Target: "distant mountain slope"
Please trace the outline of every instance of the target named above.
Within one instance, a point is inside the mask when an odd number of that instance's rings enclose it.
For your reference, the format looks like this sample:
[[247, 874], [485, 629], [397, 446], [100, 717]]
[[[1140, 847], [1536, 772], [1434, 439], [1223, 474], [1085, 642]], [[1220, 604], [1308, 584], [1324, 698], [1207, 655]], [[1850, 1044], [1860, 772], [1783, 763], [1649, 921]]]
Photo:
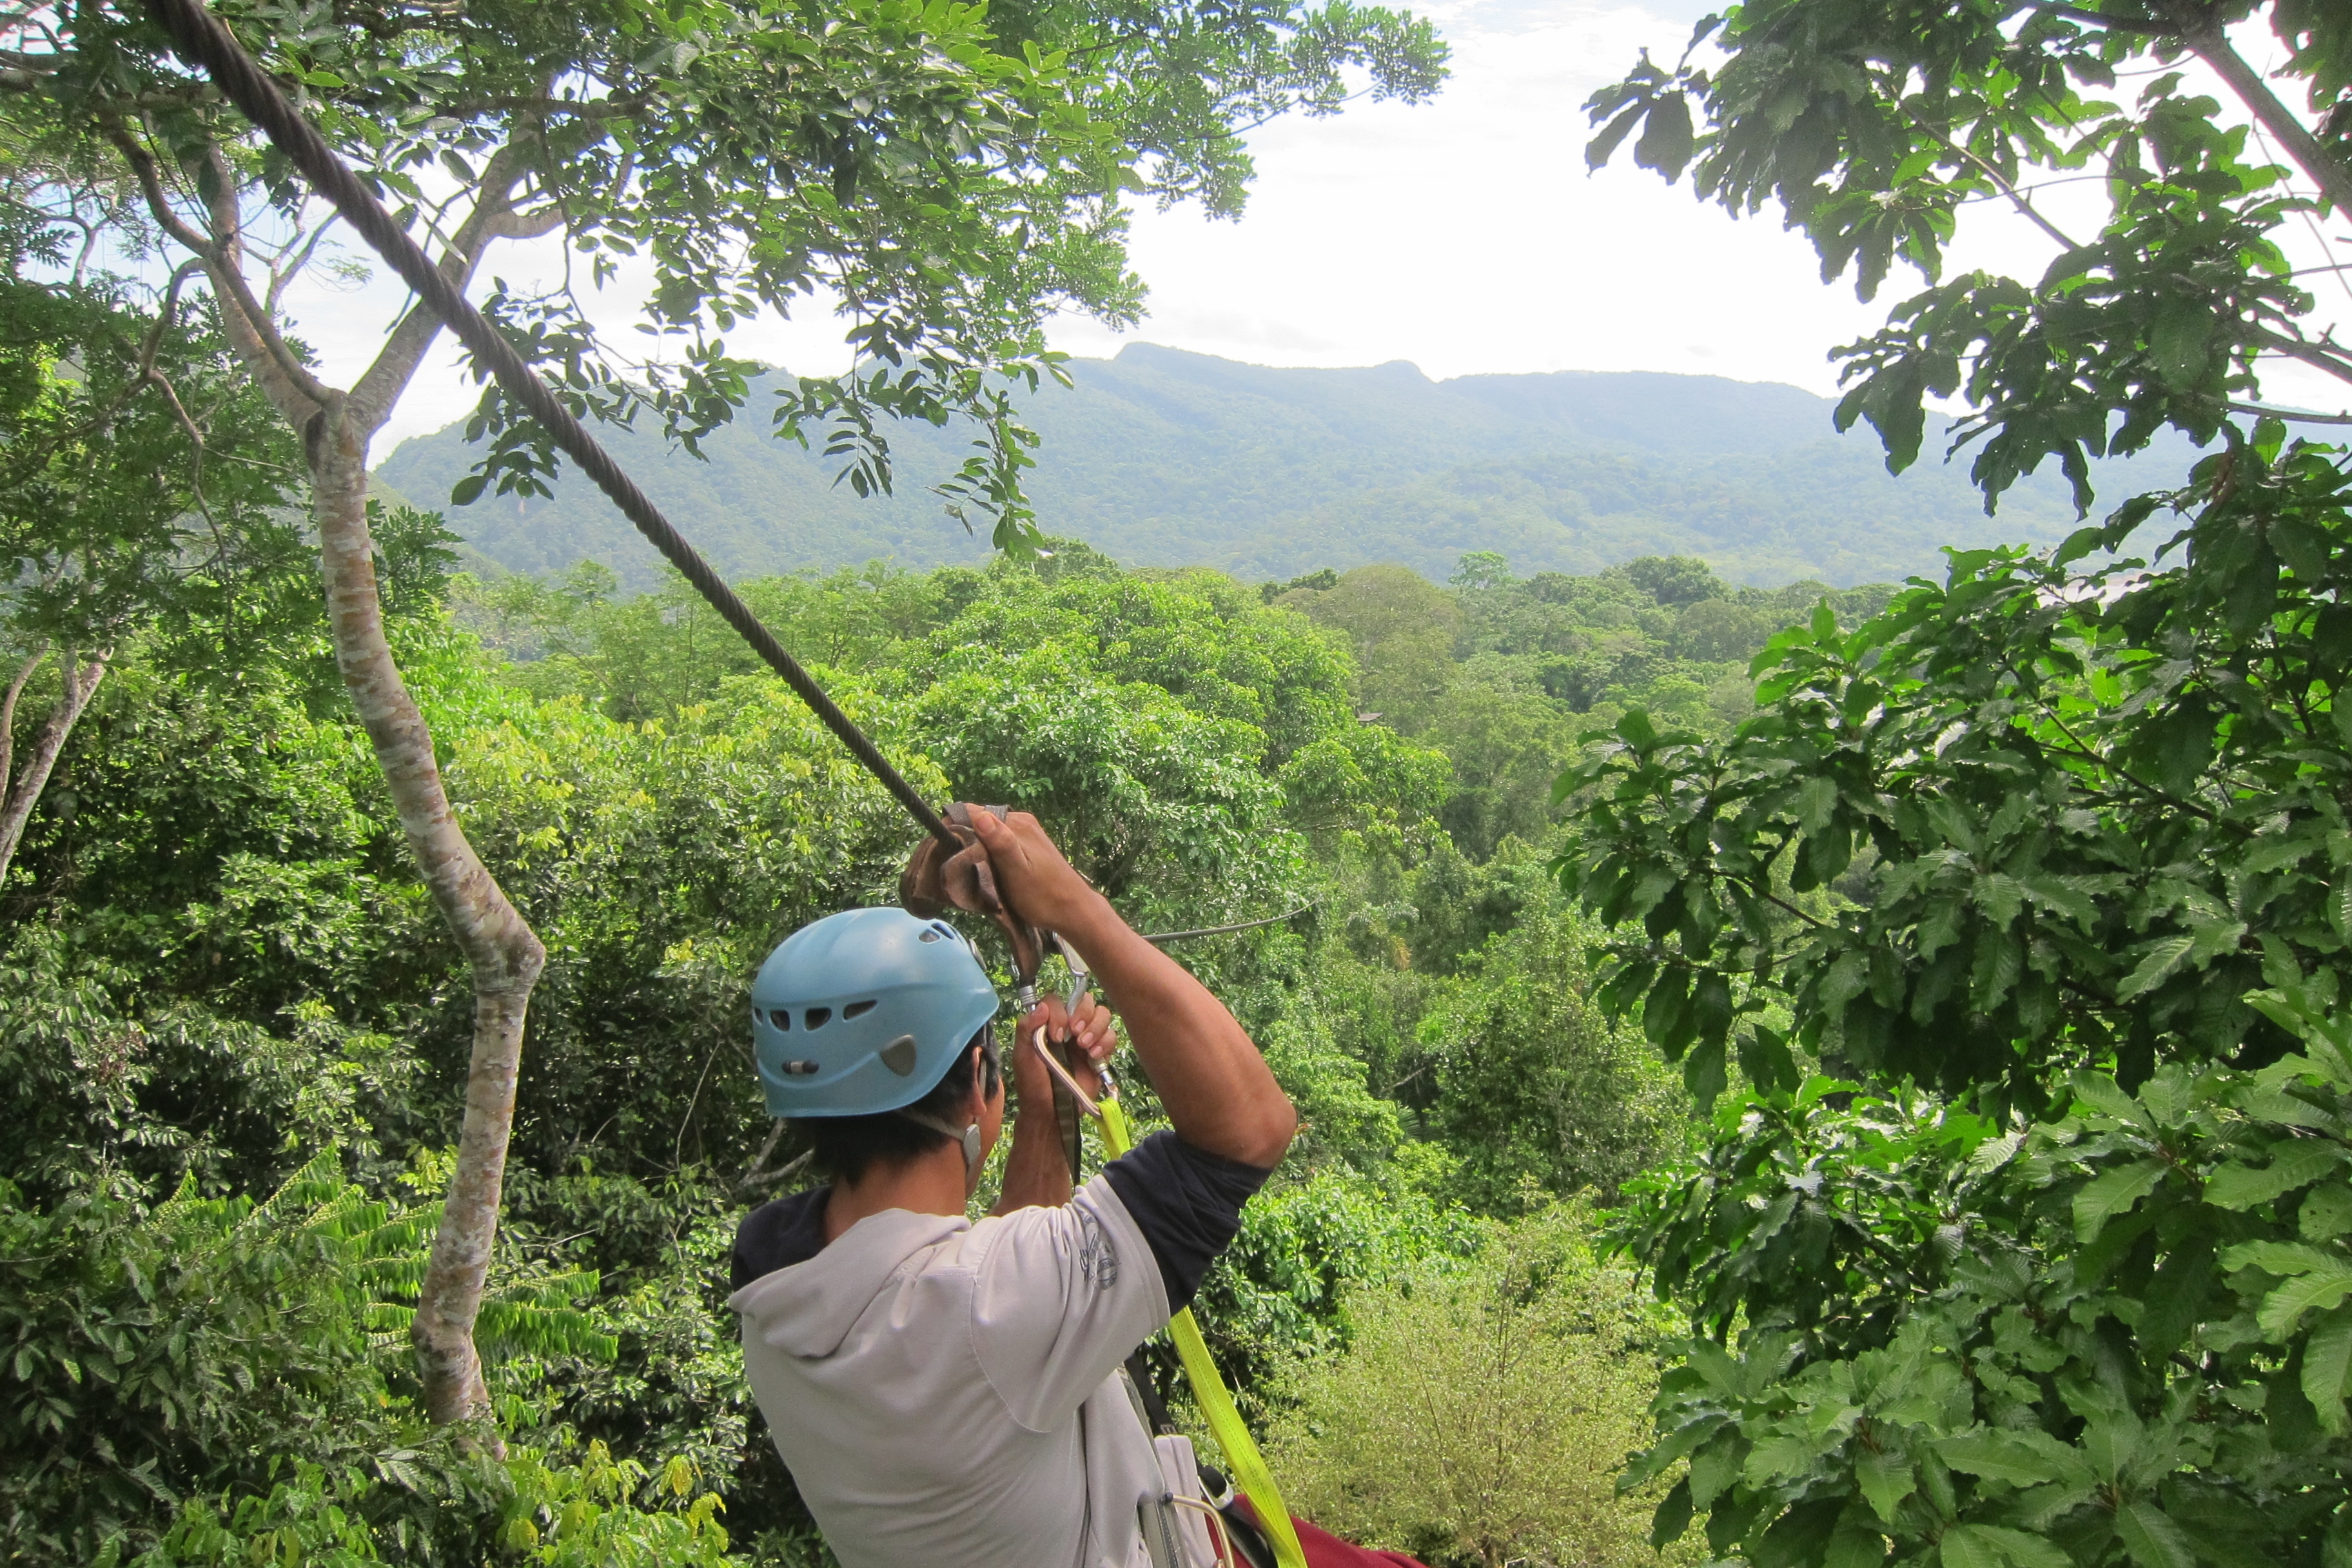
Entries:
[[[1929, 465], [1892, 479], [1869, 433], [1834, 436], [1829, 401], [1787, 386], [1641, 372], [1475, 376], [1434, 384], [1407, 363], [1349, 370], [1271, 369], [1138, 343], [1108, 361], [1074, 361], [1075, 387], [1041, 390], [1027, 411], [1045, 440], [1031, 487], [1043, 525], [1138, 564], [1211, 564], [1253, 578], [1397, 560], [1442, 580], [1466, 550], [1501, 550], [1519, 571], [1586, 572], [1643, 553], [1696, 553], [1734, 580], [1771, 584], [1810, 576], [1842, 584], [1938, 570], [1940, 545], [2054, 540], [2074, 524], [2063, 484], [2046, 476], [2019, 487], [1990, 520], [1961, 469]], [[664, 450], [657, 438], [611, 432], [607, 442], [681, 527], [730, 575], [833, 567], [882, 556], [916, 567], [982, 557], [986, 548], [942, 515], [922, 488], [961, 462], [968, 435], [917, 427], [891, 432], [900, 458], [899, 494], [864, 502], [832, 483], [835, 464], [768, 436], [767, 397], [757, 394], [741, 422], [704, 443], [709, 462]], [[484, 554], [517, 571], [543, 572], [594, 556], [642, 586], [656, 577], [656, 559], [596, 491], [569, 476], [551, 502], [494, 497], [450, 512], [453, 526]], [[473, 457], [457, 426], [402, 444], [377, 477], [419, 504], [441, 506]], [[2179, 478], [2180, 452], [2145, 463], [2150, 486]]]

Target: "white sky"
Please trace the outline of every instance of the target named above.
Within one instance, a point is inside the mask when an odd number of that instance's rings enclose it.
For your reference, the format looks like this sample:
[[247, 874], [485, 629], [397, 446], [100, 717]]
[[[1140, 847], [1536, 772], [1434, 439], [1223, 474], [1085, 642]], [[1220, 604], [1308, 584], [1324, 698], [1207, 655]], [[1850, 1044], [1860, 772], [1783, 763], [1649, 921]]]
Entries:
[[[1739, 222], [1620, 157], [1613, 166], [1588, 177], [1581, 152], [1589, 132], [1579, 105], [1594, 88], [1618, 78], [1645, 46], [1664, 61], [1678, 56], [1704, 4], [1667, 0], [1635, 6], [1586, 0], [1449, 0], [1428, 9], [1454, 49], [1454, 76], [1436, 101], [1417, 107], [1360, 103], [1336, 119], [1280, 121], [1253, 137], [1260, 178], [1238, 223], [1208, 222], [1193, 208], [1137, 216], [1131, 255], [1152, 291], [1150, 315], [1133, 338], [1264, 364], [1346, 366], [1410, 359], [1433, 377], [1577, 369], [1685, 371], [1835, 391], [1828, 350], [1868, 333], [1918, 280], [1899, 269], [1875, 304], [1857, 303], [1850, 283], [1823, 286], [1811, 247], [1781, 228], [1776, 210]], [[381, 278], [355, 290], [307, 281], [288, 302], [333, 381], [348, 383], [400, 304], [398, 289]], [[477, 397], [445, 338], [375, 447], [379, 460], [402, 438], [460, 420]], [[2005, 207], [1971, 208], [1952, 262], [2038, 277], [2053, 247]], [[737, 331], [730, 349], [807, 373], [845, 366], [838, 323], [821, 313]], [[561, 253], [542, 243], [500, 247], [483, 269], [518, 281], [553, 277]], [[2273, 378], [2272, 399], [2333, 410], [2347, 405], [2343, 387], [2297, 370]], [[1055, 345], [1082, 357], [1109, 356], [1127, 340], [1087, 320], [1057, 323]], [[2096, 186], [2048, 191], [2043, 206], [2063, 226], [2071, 211], [2095, 230]], [[617, 288], [599, 324], [625, 334], [633, 301]], [[2317, 240], [2295, 235], [2306, 260], [2352, 260], [2352, 244], [2324, 258]], [[2319, 284], [2352, 302], [2352, 283]], [[2258, 59], [2266, 38], [2243, 40]]]

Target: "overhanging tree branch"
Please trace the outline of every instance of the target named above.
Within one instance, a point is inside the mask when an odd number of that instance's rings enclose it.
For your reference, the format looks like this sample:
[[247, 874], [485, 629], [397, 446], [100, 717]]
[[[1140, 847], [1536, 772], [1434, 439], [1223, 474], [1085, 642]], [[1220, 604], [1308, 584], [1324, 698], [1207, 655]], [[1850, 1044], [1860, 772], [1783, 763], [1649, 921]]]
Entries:
[[105, 132], [131, 169], [154, 221], [175, 241], [205, 261], [207, 272], [223, 294], [220, 314], [225, 329], [267, 393], [290, 422], [299, 426], [329, 401], [331, 392], [306, 369], [270, 324], [267, 310], [247, 285], [231, 244], [219, 243], [184, 219], [172, 205], [154, 158], [128, 129], [115, 121], [105, 125]]
[[2024, 0], [2022, 9], [2116, 31], [2145, 36], [2166, 36], [2177, 30], [2168, 25], [2150, 19], [2116, 16], [2079, 5], [2063, 3], [2059, 0]]
[[2183, 36], [2185, 43], [2220, 75], [2320, 189], [2337, 215], [2352, 216], [2352, 168], [2332, 154], [2273, 91], [2267, 82], [2237, 53], [2217, 24]]

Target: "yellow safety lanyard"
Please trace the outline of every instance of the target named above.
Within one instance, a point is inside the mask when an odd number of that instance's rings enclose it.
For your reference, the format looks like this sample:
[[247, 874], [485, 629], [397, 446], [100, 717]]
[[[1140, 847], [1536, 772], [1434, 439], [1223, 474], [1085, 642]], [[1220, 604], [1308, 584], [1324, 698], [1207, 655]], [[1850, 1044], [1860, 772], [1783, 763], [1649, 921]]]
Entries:
[[[1193, 1312], [1186, 1306], [1171, 1319], [1170, 1331], [1197, 1404], [1223, 1453], [1229, 1470], [1251, 1500], [1261, 1527], [1273, 1544], [1280, 1568], [1307, 1568], [1305, 1555], [1276, 1484], [1209, 1352]], [[1133, 1146], [1132, 1128], [1108, 1083], [1099, 1103], [1086, 1096], [1041, 1038], [1038, 1053], [1081, 1109], [1099, 1121], [1109, 1158], [1118, 1158]]]

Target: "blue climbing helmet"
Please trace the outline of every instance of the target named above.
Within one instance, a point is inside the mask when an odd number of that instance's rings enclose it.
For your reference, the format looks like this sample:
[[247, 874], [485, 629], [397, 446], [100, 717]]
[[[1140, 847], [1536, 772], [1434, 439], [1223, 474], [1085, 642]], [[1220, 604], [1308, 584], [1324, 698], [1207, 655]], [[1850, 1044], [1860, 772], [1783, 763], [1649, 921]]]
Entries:
[[969, 942], [943, 920], [921, 920], [899, 908], [868, 908], [835, 913], [805, 926], [782, 942], [762, 964], [751, 988], [756, 1065], [771, 1114], [782, 1118], [859, 1116], [898, 1110], [928, 1094], [999, 1010], [999, 998]]

